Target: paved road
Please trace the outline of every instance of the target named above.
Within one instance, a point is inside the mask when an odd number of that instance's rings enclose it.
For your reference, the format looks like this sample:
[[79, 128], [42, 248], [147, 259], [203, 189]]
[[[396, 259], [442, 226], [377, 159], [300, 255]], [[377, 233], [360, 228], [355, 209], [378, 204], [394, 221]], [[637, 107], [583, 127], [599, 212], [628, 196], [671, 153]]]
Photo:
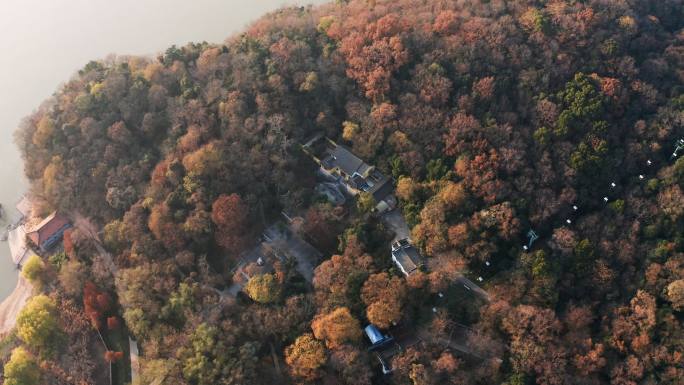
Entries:
[[242, 273], [243, 274], [245, 278], [244, 282], [241, 281], [237, 282], [234, 281], [228, 288], [220, 292], [219, 296], [223, 299], [227, 296], [236, 297], [239, 292], [241, 291], [244, 286], [244, 285], [249, 278], [246, 274]]
[[245, 266], [251, 263], [255, 263], [259, 257], [263, 256], [266, 249], [270, 249], [274, 251], [277, 256], [287, 256], [296, 259], [298, 272], [302, 275], [307, 282], [311, 283], [313, 279], [313, 272], [317, 262], [322, 256], [320, 252], [300, 237], [294, 233], [293, 229], [284, 229], [276, 224], [267, 228], [263, 234], [264, 241], [242, 256], [241, 260], [235, 271], [242, 274], [245, 282], [235, 282], [229, 287], [221, 293], [222, 298], [227, 295], [235, 297], [249, 279], [242, 269]]
[[320, 252], [296, 234], [291, 228], [286, 231], [282, 231], [275, 225], [268, 228], [264, 233], [268, 244], [277, 252], [283, 253], [297, 260], [297, 269], [310, 284], [313, 278], [313, 271], [317, 262], [322, 256]]
[[[398, 208], [385, 213], [381, 217], [388, 227], [395, 234], [392, 242], [405, 238], [410, 238], [410, 230], [400, 209]], [[464, 276], [460, 274], [453, 283], [461, 285], [468, 290], [487, 301], [490, 301], [490, 297], [488, 293], [476, 284]]]
[[305, 278], [307, 282], [311, 283], [313, 279], [313, 269], [314, 271], [313, 261], [315, 261], [319, 258], [317, 250], [297, 236], [293, 236], [288, 239], [280, 239], [272, 242], [272, 246], [297, 260], [297, 271]]
[[131, 378], [134, 383], [138, 375], [140, 370], [139, 361], [139, 351], [137, 342], [135, 341], [129, 336], [129, 347], [131, 366]]
[[395, 208], [395, 209], [385, 213], [383, 213], [381, 217], [389, 229], [393, 231], [395, 235], [392, 242], [401, 239], [406, 238], [410, 238], [410, 230], [404, 218], [400, 208]]
[[479, 359], [483, 359], [485, 358], [476, 353], [477, 347], [472, 344], [472, 336], [477, 334], [477, 332], [466, 326], [450, 321], [444, 333], [436, 333], [423, 329], [419, 330], [418, 334], [422, 340], [441, 345], [472, 356]]
[[107, 267], [111, 272], [114, 277], [118, 271], [118, 267], [115, 263], [112, 256], [103, 246], [98, 233], [96, 225], [86, 217], [78, 212], [72, 212], [70, 216], [74, 221], [74, 227], [87, 237], [91, 239], [98, 253], [103, 257]]
[[243, 255], [237, 265], [234, 269], [235, 273], [239, 273], [243, 279], [239, 280], [233, 280], [233, 283], [227, 288], [220, 292], [221, 299], [227, 296], [236, 297], [237, 295], [242, 289], [250, 277], [243, 271], [243, 268], [251, 263], [255, 263], [259, 257], [263, 255], [262, 250], [263, 243], [262, 242]]
[[459, 275], [454, 281], [454, 283], [462, 285], [466, 289], [476, 295], [480, 297], [488, 302], [490, 301], [490, 297], [488, 293], [483, 289], [463, 275]]

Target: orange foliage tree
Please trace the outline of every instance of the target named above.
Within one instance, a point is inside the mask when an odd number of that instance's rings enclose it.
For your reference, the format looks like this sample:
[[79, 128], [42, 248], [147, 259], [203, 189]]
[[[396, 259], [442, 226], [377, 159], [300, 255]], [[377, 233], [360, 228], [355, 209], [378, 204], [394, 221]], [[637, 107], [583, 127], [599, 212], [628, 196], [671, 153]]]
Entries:
[[319, 315], [315, 317], [311, 325], [315, 337], [325, 341], [326, 346], [332, 350], [347, 342], [359, 342], [361, 338], [361, 328], [358, 320], [354, 318], [348, 308], [344, 307], [339, 307], [328, 313]]
[[239, 195], [235, 194], [229, 195], [222, 195], [217, 198], [212, 205], [211, 218], [216, 226], [215, 238], [218, 245], [219, 245], [231, 253], [236, 254], [245, 248], [249, 242], [248, 235], [249, 223], [248, 218], [249, 210], [242, 200]]
[[93, 327], [99, 330], [102, 328], [102, 319], [111, 309], [111, 298], [108, 293], [99, 290], [93, 282], [89, 281], [84, 284], [83, 294], [84, 308], [86, 314], [89, 318]]

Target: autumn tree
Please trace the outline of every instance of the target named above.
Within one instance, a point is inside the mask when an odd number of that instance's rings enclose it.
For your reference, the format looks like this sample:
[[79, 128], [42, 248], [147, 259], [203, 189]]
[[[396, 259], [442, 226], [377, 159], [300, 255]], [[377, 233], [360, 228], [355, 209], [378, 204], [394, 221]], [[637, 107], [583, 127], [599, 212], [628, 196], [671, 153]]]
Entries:
[[38, 256], [34, 254], [30, 257], [28, 259], [23, 265], [21, 275], [26, 279], [39, 291], [43, 288], [46, 283], [48, 271], [46, 266], [42, 259]]
[[37, 128], [33, 136], [33, 143], [38, 146], [43, 146], [47, 145], [53, 134], [55, 129], [55, 122], [49, 115], [44, 115], [37, 124]]
[[396, 190], [397, 197], [403, 201], [408, 202], [413, 201], [416, 197], [417, 193], [419, 189], [416, 183], [412, 178], [403, 176], [398, 179]]
[[401, 306], [396, 302], [390, 301], [392, 302], [372, 302], [367, 308], [366, 314], [370, 322], [381, 328], [388, 328], [395, 324], [402, 318]]
[[426, 203], [420, 213], [420, 223], [412, 229], [412, 234], [414, 239], [422, 244], [429, 255], [445, 250], [447, 243], [447, 231], [445, 205], [441, 200], [433, 198]]
[[[404, 349], [392, 358], [393, 374], [382, 379], [394, 383], [622, 384], [679, 383], [684, 378], [681, 315], [684, 160], [670, 157], [682, 132], [683, 24], [680, 1], [421, 1], [339, 1], [333, 6], [284, 8], [252, 23], [244, 32], [219, 44], [197, 43], [171, 47], [156, 57], [115, 57], [89, 62], [23, 121], [15, 135], [37, 215], [57, 211], [78, 213], [78, 230], [64, 234], [64, 252], [43, 260], [57, 312], [56, 326], [70, 336], [56, 361], [44, 349], [27, 344], [53, 382], [93, 383], [99, 374], [82, 335], [89, 322], [102, 328], [115, 309], [105, 310], [98, 298], [105, 292], [118, 301], [127, 327], [144, 348], [137, 384], [248, 384], [273, 381], [273, 365], [260, 358], [272, 347], [290, 346], [312, 326], [317, 344], [333, 345], [313, 382], [365, 385], [377, 380], [377, 361], [359, 342], [361, 320], [384, 326], [413, 321], [424, 346]], [[383, 218], [358, 214], [372, 211], [367, 194], [361, 195], [362, 211], [316, 203], [316, 165], [298, 146], [319, 135], [350, 142], [356, 154], [397, 182], [396, 194], [413, 239], [426, 259], [427, 270], [404, 278], [378, 272], [393, 272]], [[303, 236], [329, 258], [315, 268], [311, 294], [292, 259], [275, 262], [275, 279], [255, 290], [269, 305], [223, 297], [226, 274], [260, 229], [282, 212], [305, 216]], [[480, 360], [460, 360], [445, 351], [439, 336], [449, 335], [452, 320], [469, 325], [467, 345]], [[491, 302], [483, 303], [454, 281], [465, 271], [482, 278]], [[540, 236], [531, 250], [523, 250], [530, 228]], [[72, 302], [83, 296], [84, 313]], [[251, 277], [265, 272], [248, 266]], [[100, 233], [106, 253], [98, 250]]]
[[23, 347], [18, 347], [13, 349], [9, 360], [4, 367], [4, 384], [11, 385], [37, 385], [41, 383], [41, 371], [39, 366], [34, 357]]
[[455, 32], [459, 19], [459, 15], [455, 12], [451, 10], [444, 10], [439, 13], [435, 18], [433, 26], [434, 31], [443, 34], [447, 34]]
[[162, 202], [152, 207], [149, 217], [148, 226], [150, 230], [157, 240], [161, 241], [168, 250], [177, 250], [183, 247], [186, 241], [180, 227], [174, 221], [174, 214], [172, 208], [168, 206], [166, 202]]
[[556, 335], [562, 331], [562, 325], [555, 316], [554, 312], [548, 309], [542, 309], [527, 305], [519, 305], [503, 318], [502, 327], [511, 337], [511, 345], [512, 361], [515, 369], [520, 372], [533, 373], [546, 384], [562, 384], [566, 382], [567, 353], [562, 345], [557, 342]]
[[308, 381], [312, 381], [321, 376], [320, 369], [327, 361], [325, 349], [322, 343], [314, 338], [312, 334], [307, 333], [298, 337], [292, 345], [288, 346], [285, 350], [285, 360], [288, 365], [293, 376]]
[[390, 14], [379, 19], [367, 25], [364, 31], [348, 33], [343, 32], [341, 25], [336, 25], [328, 30], [328, 35], [332, 37], [343, 37], [340, 48], [348, 64], [347, 75], [358, 82], [365, 91], [366, 96], [371, 100], [382, 101], [384, 96], [390, 91], [390, 83], [393, 73], [408, 61], [408, 53], [402, 40], [401, 34], [405, 28], [405, 23], [398, 15]]
[[610, 342], [616, 351], [622, 354], [623, 360], [612, 369], [613, 381], [620, 383], [627, 383], [640, 380], [644, 374], [644, 359], [650, 352], [653, 346], [652, 336], [656, 323], [656, 302], [654, 297], [646, 291], [639, 290], [631, 300], [629, 306], [625, 306], [615, 309], [615, 315], [611, 325], [611, 337]]
[[402, 313], [401, 311], [407, 291], [404, 281], [400, 278], [395, 276], [390, 278], [386, 272], [370, 275], [364, 284], [361, 291], [361, 298], [367, 306], [367, 316], [370, 322], [381, 328], [387, 328], [400, 321]]
[[63, 238], [63, 245], [65, 253], [71, 258], [75, 258], [76, 254], [74, 238], [74, 229], [70, 228], [64, 231]]
[[217, 243], [222, 247], [234, 255], [246, 247], [249, 240], [249, 210], [236, 193], [230, 195], [222, 195], [214, 201], [212, 205], [211, 218], [216, 226], [215, 238]]
[[344, 383], [350, 385], [370, 385], [373, 372], [370, 366], [370, 361], [367, 352], [363, 349], [349, 344], [345, 344], [330, 352], [329, 365], [332, 369], [338, 373]]
[[318, 247], [322, 250], [333, 250], [337, 245], [336, 221], [334, 218], [332, 205], [328, 204], [311, 205], [307, 210], [304, 220], [303, 230], [311, 241], [314, 246]]
[[98, 330], [102, 328], [103, 317], [111, 310], [111, 298], [109, 294], [103, 291], [100, 291], [93, 282], [87, 281], [85, 284], [83, 291], [83, 300], [85, 313], [90, 319], [92, 326]]
[[210, 385], [220, 383], [252, 383], [256, 377], [255, 369], [256, 361], [256, 345], [249, 341], [233, 347], [227, 345], [227, 337], [219, 328], [202, 323], [189, 333], [189, 344], [178, 349], [177, 353], [182, 365], [182, 373], [185, 380], [200, 385]]
[[456, 211], [463, 209], [463, 207], [467, 202], [468, 197], [463, 184], [459, 184], [448, 182], [443, 185], [439, 191], [438, 195], [440, 199], [444, 204], [446, 209], [452, 211]]
[[71, 296], [76, 297], [80, 295], [83, 289], [86, 278], [86, 272], [82, 263], [77, 260], [69, 260], [60, 270], [58, 276], [59, 281], [65, 293]]
[[357, 207], [360, 213], [366, 214], [370, 214], [374, 209], [377, 203], [374, 198], [372, 194], [364, 192], [359, 194], [357, 198]]
[[274, 274], [259, 274], [250, 278], [245, 287], [245, 291], [252, 300], [264, 304], [276, 302], [279, 299], [281, 291], [281, 286]]
[[120, 321], [118, 317], [114, 316], [112, 316], [107, 318], [107, 326], [108, 330], [115, 330], [119, 329], [120, 325]]
[[122, 351], [115, 351], [109, 350], [105, 352], [104, 357], [105, 361], [109, 363], [114, 363], [122, 359], [124, 355]]
[[53, 299], [41, 294], [33, 297], [28, 301], [17, 317], [17, 334], [21, 340], [33, 349], [45, 352], [50, 352], [55, 349], [62, 336], [61, 327], [60, 327], [56, 304]]
[[359, 255], [348, 255], [334, 255], [329, 259], [323, 262], [315, 269], [313, 281], [317, 303], [324, 309], [329, 310], [335, 307], [347, 307], [356, 305], [360, 300], [360, 289], [369, 271], [373, 266], [371, 256], [363, 254]]
[[669, 300], [672, 304], [674, 309], [678, 311], [684, 309], [684, 280], [680, 279], [670, 283], [667, 287], [667, 296]]
[[445, 150], [446, 154], [452, 156], [457, 156], [469, 147], [466, 146], [477, 137], [481, 126], [479, 122], [475, 117], [461, 113], [457, 113], [451, 120], [449, 126], [449, 132], [444, 136]]
[[359, 342], [361, 338], [361, 328], [358, 320], [353, 317], [348, 308], [341, 307], [335, 309], [328, 313], [316, 316], [312, 322], [311, 326], [314, 335], [317, 339], [325, 341], [326, 346], [330, 349], [334, 349], [340, 346], [346, 342]]

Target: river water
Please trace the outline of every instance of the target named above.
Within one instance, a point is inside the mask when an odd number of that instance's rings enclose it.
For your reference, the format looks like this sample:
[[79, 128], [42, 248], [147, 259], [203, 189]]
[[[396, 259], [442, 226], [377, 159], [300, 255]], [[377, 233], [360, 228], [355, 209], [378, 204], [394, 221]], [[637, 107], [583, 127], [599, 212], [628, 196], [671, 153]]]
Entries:
[[[5, 219], [0, 222], [0, 229], [5, 229], [7, 217], [17, 218], [15, 205], [27, 187], [22, 170], [22, 164], [13, 142], [13, 134], [21, 119], [32, 112], [37, 106], [90, 60], [103, 58], [112, 53], [141, 55], [156, 54], [173, 44], [182, 45], [190, 41], [219, 43], [265, 13], [287, 4], [319, 4], [327, 1], [321, 0], [117, 0], [2, 0], [0, 8], [0, 202], [5, 208]], [[11, 261], [7, 244], [3, 241], [0, 245], [0, 300], [6, 298], [16, 285], [17, 272]]]

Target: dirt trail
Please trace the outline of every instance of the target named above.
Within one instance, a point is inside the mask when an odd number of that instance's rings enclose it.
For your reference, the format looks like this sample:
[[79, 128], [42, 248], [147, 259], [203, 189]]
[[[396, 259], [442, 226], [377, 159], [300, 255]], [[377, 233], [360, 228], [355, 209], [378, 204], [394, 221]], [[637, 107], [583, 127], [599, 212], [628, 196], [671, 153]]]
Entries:
[[112, 255], [104, 248], [98, 234], [97, 226], [90, 220], [78, 212], [72, 212], [70, 216], [74, 222], [74, 227], [78, 229], [89, 238], [93, 240], [93, 243], [98, 252], [105, 260], [107, 265], [113, 276], [118, 272], [118, 268], [114, 262]]

